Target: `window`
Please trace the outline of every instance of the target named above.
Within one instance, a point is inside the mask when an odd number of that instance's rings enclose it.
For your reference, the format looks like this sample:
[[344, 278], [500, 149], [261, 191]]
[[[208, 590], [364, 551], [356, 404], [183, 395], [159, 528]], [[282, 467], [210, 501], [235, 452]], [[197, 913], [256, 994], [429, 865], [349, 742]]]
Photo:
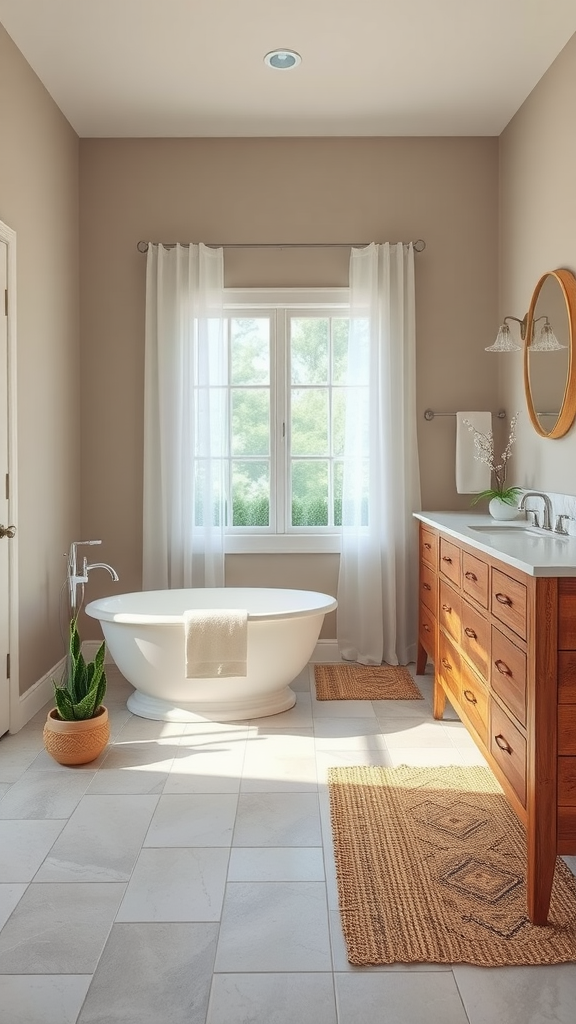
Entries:
[[318, 291], [228, 292], [226, 305], [229, 354], [229, 420], [230, 428], [228, 551], [337, 550], [341, 520], [342, 478], [348, 332], [348, 302], [345, 288]]

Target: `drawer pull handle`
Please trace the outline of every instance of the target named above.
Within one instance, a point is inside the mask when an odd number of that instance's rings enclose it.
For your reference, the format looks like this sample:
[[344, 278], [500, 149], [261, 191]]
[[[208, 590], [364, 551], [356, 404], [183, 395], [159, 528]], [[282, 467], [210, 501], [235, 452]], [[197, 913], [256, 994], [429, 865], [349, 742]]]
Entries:
[[452, 667], [450, 663], [445, 658], [441, 658], [441, 662], [444, 668], [445, 668], [449, 671], [452, 671]]
[[428, 624], [424, 623], [423, 625], [423, 629], [427, 632], [430, 632], [430, 628]]
[[471, 571], [467, 571], [465, 574], [465, 578], [474, 582], [477, 582], [477, 576]]
[[431, 544], [427, 542], [424, 542], [424, 548], [428, 549], [426, 550], [431, 550]]
[[442, 556], [442, 560], [446, 562], [451, 564], [452, 562], [452, 558], [448, 556]]
[[445, 603], [443, 604], [442, 605], [442, 609], [446, 612], [451, 613], [452, 611], [452, 607]]
[[511, 677], [513, 673], [509, 667], [500, 659], [495, 660], [495, 666], [500, 674]]
[[431, 591], [431, 586], [427, 583], [424, 582], [422, 585], [424, 590], [429, 591]]
[[465, 697], [467, 701], [474, 705], [477, 704], [477, 699], [474, 694], [471, 690], [467, 689], [463, 691]]
[[470, 627], [465, 627], [464, 631], [466, 635], [470, 638], [475, 639], [477, 639], [477, 633]]
[[509, 606], [512, 606], [512, 602], [511, 598], [504, 594], [499, 592], [495, 594], [496, 600], [501, 604]]
[[513, 752], [512, 748], [505, 738], [502, 734], [499, 734], [494, 737], [496, 743], [500, 749], [510, 754]]

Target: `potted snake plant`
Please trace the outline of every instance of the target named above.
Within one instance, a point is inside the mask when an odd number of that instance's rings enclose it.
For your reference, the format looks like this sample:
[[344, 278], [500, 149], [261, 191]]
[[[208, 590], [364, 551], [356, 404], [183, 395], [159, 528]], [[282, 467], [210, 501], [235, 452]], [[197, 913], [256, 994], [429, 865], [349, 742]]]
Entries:
[[76, 765], [87, 763], [98, 757], [109, 741], [110, 729], [107, 709], [103, 704], [107, 683], [104, 669], [105, 643], [101, 644], [93, 660], [87, 663], [82, 654], [76, 616], [70, 620], [68, 656], [64, 681], [53, 680], [54, 688], [55, 707], [50, 710], [44, 727], [43, 736], [46, 750], [59, 764]]

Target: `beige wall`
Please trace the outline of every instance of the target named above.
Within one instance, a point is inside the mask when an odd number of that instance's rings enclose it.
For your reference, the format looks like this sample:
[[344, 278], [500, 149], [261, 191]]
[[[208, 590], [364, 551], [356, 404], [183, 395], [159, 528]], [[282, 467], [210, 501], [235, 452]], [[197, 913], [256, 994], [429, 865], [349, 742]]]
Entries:
[[[135, 250], [138, 239], [222, 242], [425, 240], [428, 248], [417, 259], [418, 389], [423, 502], [427, 508], [467, 507], [468, 497], [456, 497], [454, 483], [455, 420], [448, 417], [425, 423], [423, 409], [490, 408], [493, 404], [493, 360], [482, 351], [497, 315], [497, 139], [345, 138], [336, 139], [256, 139], [80, 140], [81, 224], [81, 314], [83, 402], [82, 524], [84, 532], [104, 538], [102, 554], [120, 573], [122, 590], [141, 588], [142, 416], [145, 257]], [[345, 250], [227, 251], [226, 284], [238, 286], [312, 285], [347, 285], [348, 255]], [[274, 582], [275, 586], [294, 585], [293, 561], [287, 558], [240, 556], [227, 560], [227, 583]], [[338, 559], [330, 555], [298, 559], [297, 586], [335, 593]], [[113, 590], [107, 576], [91, 576], [90, 598]], [[334, 635], [333, 618], [324, 629]]]
[[17, 232], [18, 505], [18, 561], [20, 645], [20, 692], [25, 691], [65, 654], [59, 627], [59, 594], [66, 570], [62, 555], [80, 528], [80, 455], [78, 301], [78, 138], [5, 31], [0, 25], [0, 218]]
[[[527, 310], [533, 289], [542, 274], [560, 266], [576, 272], [576, 190], [573, 184], [576, 170], [576, 132], [574, 114], [574, 98], [576, 94], [576, 39], [574, 35], [509, 124], [500, 139], [500, 243], [501, 259], [499, 307], [501, 316], [508, 314], [522, 317]], [[553, 441], [539, 437], [531, 426], [524, 397], [521, 353], [498, 356], [501, 400], [510, 411], [521, 410], [517, 443], [509, 475], [511, 484], [576, 495], [576, 427], [565, 438]]]

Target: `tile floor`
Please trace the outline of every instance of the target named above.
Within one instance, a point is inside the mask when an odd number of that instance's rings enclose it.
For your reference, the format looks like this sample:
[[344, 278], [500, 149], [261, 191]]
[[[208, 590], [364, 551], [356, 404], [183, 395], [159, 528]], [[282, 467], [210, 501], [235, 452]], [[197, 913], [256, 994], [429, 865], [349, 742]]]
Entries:
[[111, 745], [98, 761], [77, 770], [60, 768], [42, 749], [43, 711], [18, 734], [0, 739], [0, 1024], [392, 1024], [575, 1024], [576, 966], [497, 969], [427, 965], [354, 968], [347, 962], [338, 914], [325, 776], [329, 765], [482, 763], [482, 758], [454, 714], [441, 724], [431, 718], [431, 676], [417, 677], [426, 700], [415, 702], [316, 702], [311, 669], [307, 668], [295, 683], [298, 704], [287, 713], [248, 723], [180, 725], [158, 723], [131, 716], [124, 704], [130, 688], [114, 668], [109, 673], [108, 699], [113, 732]]

